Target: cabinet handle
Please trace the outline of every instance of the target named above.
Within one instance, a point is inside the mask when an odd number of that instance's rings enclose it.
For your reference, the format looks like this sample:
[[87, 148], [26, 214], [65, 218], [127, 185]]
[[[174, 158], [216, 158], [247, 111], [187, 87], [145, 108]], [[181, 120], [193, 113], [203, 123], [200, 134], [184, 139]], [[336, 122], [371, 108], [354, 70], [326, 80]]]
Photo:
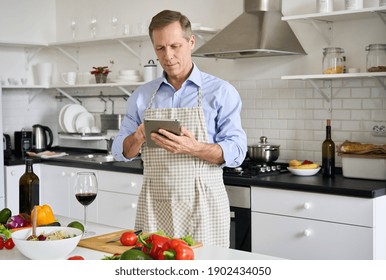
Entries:
[[62, 177], [65, 177], [66, 176], [66, 172], [64, 171], [61, 172]]
[[10, 172], [11, 176], [14, 176], [15, 175], [15, 171], [13, 170]]
[[131, 203], [131, 208], [135, 209], [137, 207], [136, 203]]
[[303, 208], [307, 210], [311, 208], [311, 203], [307, 202], [303, 204]]
[[131, 182], [130, 185], [132, 187], [136, 187], [137, 186], [136, 182]]
[[306, 237], [308, 237], [312, 234], [312, 230], [310, 229], [306, 229], [303, 231], [303, 235]]

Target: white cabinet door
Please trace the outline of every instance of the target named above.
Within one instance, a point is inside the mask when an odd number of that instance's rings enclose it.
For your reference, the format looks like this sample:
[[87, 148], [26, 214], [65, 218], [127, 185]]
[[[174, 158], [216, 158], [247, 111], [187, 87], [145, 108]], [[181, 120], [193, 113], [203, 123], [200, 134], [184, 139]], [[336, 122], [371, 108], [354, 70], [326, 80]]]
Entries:
[[99, 191], [98, 195], [99, 197], [98, 209], [99, 223], [107, 225], [125, 228], [130, 229], [134, 229], [137, 204], [138, 196], [134, 195], [118, 193], [103, 191]]
[[373, 228], [320, 221], [286, 216], [252, 212], [252, 252], [274, 256], [287, 259], [310, 259], [318, 260], [329, 259], [336, 260], [340, 259], [345, 260], [350, 260], [357, 259], [364, 260], [373, 258]]
[[[67, 167], [42, 164], [41, 193], [42, 197], [41, 204], [48, 204], [52, 207], [54, 214], [63, 215], [78, 220], [83, 223], [84, 215], [84, 207], [75, 199], [74, 186], [76, 172], [81, 171], [85, 171], [87, 169], [82, 169]], [[92, 204], [88, 206], [88, 220], [96, 223], [98, 219], [97, 214], [97, 206], [98, 194], [96, 199]], [[95, 172], [98, 177], [96, 170], [87, 170]]]
[[69, 209], [69, 205], [70, 191], [69, 185], [72, 168], [63, 167], [48, 165], [42, 165], [41, 168], [42, 173], [41, 180], [41, 198], [42, 196], [41, 204], [46, 204], [50, 205], [54, 213], [54, 214], [66, 216], [68, 217], [70, 213]]
[[6, 207], [10, 209], [11, 210], [13, 215], [18, 214], [19, 212], [19, 180], [22, 175], [25, 171], [25, 166], [23, 165], [19, 165], [15, 166], [5, 166], [5, 203]]

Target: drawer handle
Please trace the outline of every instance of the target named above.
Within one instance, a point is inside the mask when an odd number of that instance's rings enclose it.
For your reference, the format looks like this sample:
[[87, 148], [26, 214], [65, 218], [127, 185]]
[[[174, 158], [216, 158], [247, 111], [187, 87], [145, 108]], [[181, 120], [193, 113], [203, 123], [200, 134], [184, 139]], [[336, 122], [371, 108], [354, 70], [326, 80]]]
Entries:
[[134, 209], [137, 207], [136, 203], [131, 203], [131, 208]]
[[307, 202], [303, 204], [303, 208], [306, 210], [310, 209], [311, 207], [311, 203]]
[[136, 185], [136, 182], [132, 182], [130, 183], [131, 187], [136, 187], [137, 183]]
[[312, 235], [312, 230], [310, 229], [306, 229], [303, 231], [303, 235], [306, 237], [308, 237]]

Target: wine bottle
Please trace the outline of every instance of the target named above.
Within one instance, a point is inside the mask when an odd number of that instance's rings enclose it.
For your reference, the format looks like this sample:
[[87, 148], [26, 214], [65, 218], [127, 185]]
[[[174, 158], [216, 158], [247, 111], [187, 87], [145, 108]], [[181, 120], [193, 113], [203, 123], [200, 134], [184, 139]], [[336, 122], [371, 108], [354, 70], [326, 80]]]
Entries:
[[332, 139], [331, 136], [331, 120], [327, 120], [326, 131], [326, 138], [323, 142], [322, 147], [322, 172], [323, 176], [327, 177], [331, 177], [335, 175], [335, 144]]
[[39, 178], [33, 171], [33, 160], [29, 158], [25, 160], [26, 165], [26, 169], [24, 174], [20, 177], [19, 182], [19, 213], [25, 213], [30, 215], [32, 210], [35, 205], [39, 205]]

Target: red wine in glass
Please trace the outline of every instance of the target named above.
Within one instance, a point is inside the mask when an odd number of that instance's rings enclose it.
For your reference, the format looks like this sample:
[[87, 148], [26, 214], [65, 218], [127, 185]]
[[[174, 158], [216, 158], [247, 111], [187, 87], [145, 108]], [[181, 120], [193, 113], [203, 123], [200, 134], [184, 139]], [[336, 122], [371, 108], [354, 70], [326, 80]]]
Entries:
[[95, 199], [97, 195], [96, 193], [79, 193], [75, 195], [77, 200], [84, 206], [87, 206], [92, 203]]

